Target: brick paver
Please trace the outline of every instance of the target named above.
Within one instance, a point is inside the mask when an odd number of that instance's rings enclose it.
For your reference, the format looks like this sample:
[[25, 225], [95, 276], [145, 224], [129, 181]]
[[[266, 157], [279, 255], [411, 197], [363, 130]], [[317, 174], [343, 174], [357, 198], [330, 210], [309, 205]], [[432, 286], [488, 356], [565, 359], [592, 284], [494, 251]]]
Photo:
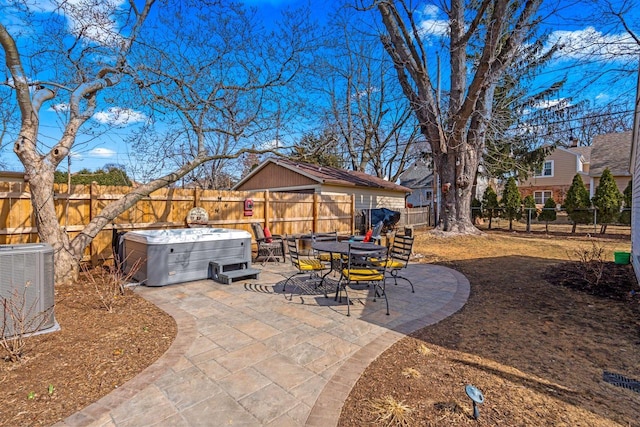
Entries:
[[287, 265], [271, 263], [264, 267], [258, 280], [243, 280], [227, 285], [208, 280], [155, 288], [139, 287], [137, 292], [174, 317], [178, 325], [178, 335], [171, 347], [163, 356], [139, 375], [108, 395], [57, 425], [64, 426], [199, 426], [222, 425], [247, 426], [336, 426], [344, 400], [363, 371], [374, 359], [406, 334], [444, 319], [461, 308], [469, 296], [469, 283], [463, 275], [445, 267], [426, 264], [411, 264], [403, 274], [414, 282], [415, 294], [411, 293], [409, 285], [400, 281], [398, 287], [386, 282], [391, 314], [387, 316], [383, 299], [357, 299], [368, 292], [366, 288], [348, 294], [353, 298], [350, 317], [346, 317], [346, 300], [339, 303], [313, 287], [288, 287], [286, 297], [282, 292], [282, 282], [292, 271]]

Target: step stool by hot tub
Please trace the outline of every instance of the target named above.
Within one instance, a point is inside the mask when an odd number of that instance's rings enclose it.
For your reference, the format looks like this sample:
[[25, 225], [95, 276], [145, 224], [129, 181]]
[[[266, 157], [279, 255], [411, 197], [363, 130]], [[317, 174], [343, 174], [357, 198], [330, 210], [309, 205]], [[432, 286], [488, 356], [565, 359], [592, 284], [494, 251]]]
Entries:
[[[191, 228], [183, 229], [149, 230], [127, 232], [123, 237], [123, 252], [124, 272], [131, 274], [133, 279], [148, 286], [162, 286], [190, 281], [214, 278], [210, 263], [215, 263], [221, 266], [228, 266], [232, 269], [245, 270], [247, 276], [257, 277], [260, 270], [251, 268], [251, 236], [247, 231], [231, 229]], [[225, 284], [230, 282], [225, 278]], [[238, 277], [238, 273], [232, 273]]]

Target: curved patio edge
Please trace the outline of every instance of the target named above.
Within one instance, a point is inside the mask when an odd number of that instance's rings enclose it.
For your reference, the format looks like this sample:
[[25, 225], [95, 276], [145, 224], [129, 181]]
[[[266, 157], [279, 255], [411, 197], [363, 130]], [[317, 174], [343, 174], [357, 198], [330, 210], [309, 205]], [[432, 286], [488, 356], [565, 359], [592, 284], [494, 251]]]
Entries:
[[95, 424], [102, 425], [109, 422], [111, 411], [155, 381], [175, 365], [191, 346], [197, 335], [195, 320], [192, 316], [176, 306], [155, 298], [153, 294], [147, 293], [143, 297], [158, 307], [174, 319], [177, 325], [177, 332], [176, 337], [166, 352], [140, 373], [115, 390], [93, 403], [56, 424], [54, 426], [66, 427], [85, 426]]
[[470, 294], [470, 281], [461, 273], [447, 267], [440, 267], [456, 278], [457, 282], [457, 288], [450, 301], [435, 312], [431, 312], [420, 318], [402, 324], [392, 330], [386, 332], [380, 337], [364, 346], [342, 365], [331, 378], [321, 392], [309, 415], [305, 424], [307, 426], [318, 427], [337, 426], [342, 408], [352, 389], [366, 368], [378, 357], [395, 343], [405, 336], [422, 328], [438, 323], [461, 309], [466, 303]]
[[[470, 284], [464, 275], [450, 268], [431, 264], [410, 264], [406, 271], [416, 281], [430, 282], [433, 293], [431, 300], [422, 300], [431, 307], [414, 311], [396, 323], [393, 318], [387, 318], [389, 328], [379, 334], [374, 332], [385, 325], [376, 321], [385, 318], [383, 309], [367, 313], [363, 323], [373, 322], [369, 341], [343, 360], [341, 364], [314, 394], [311, 387], [297, 408], [307, 408], [304, 414], [292, 412], [289, 418], [290, 403], [273, 415], [271, 392], [284, 396], [291, 395], [274, 384], [255, 386], [255, 393], [241, 399], [221, 391], [214, 372], [212, 378], [204, 378], [209, 387], [196, 401], [180, 402], [180, 394], [165, 393], [172, 378], [166, 378], [177, 366], [192, 365], [190, 370], [179, 369], [176, 380], [195, 372], [204, 375], [194, 357], [207, 364], [202, 355], [215, 359], [222, 354], [228, 358], [229, 352], [206, 352], [188, 356], [195, 343], [209, 323], [196, 320], [194, 314], [175, 304], [175, 288], [143, 290], [143, 297], [174, 318], [178, 327], [177, 337], [167, 351], [141, 373], [104, 397], [55, 425], [60, 426], [86, 426], [107, 427], [137, 425], [173, 425], [177, 422], [183, 425], [199, 425], [213, 415], [220, 416], [220, 410], [229, 410], [228, 418], [242, 425], [287, 425], [334, 426], [338, 423], [342, 406], [356, 382], [369, 364], [393, 344], [412, 332], [443, 320], [464, 306], [470, 294]], [[243, 287], [211, 286], [210, 281], [187, 284], [182, 290], [193, 297], [191, 303], [202, 302], [203, 291], [207, 292], [206, 301], [212, 302], [218, 297], [225, 298], [230, 305], [219, 304], [221, 317], [231, 306], [236, 311], [239, 297], [243, 300], [263, 302], [263, 295], [279, 295], [270, 291], [266, 293], [260, 287], [256, 293], [247, 293], [247, 284]], [[285, 300], [273, 299], [280, 316], [291, 315], [292, 321], [308, 314], [308, 325], [315, 324], [318, 328], [327, 327], [342, 331], [344, 325], [358, 329], [357, 320], [317, 306], [292, 304]], [[257, 341], [249, 348], [267, 350], [268, 358], [252, 360], [251, 351], [233, 363], [247, 363], [252, 372], [257, 363], [266, 376], [284, 363], [290, 368], [285, 355], [263, 345], [276, 330], [269, 325], [270, 315], [265, 317], [263, 325], [257, 317], [252, 320], [258, 328], [255, 332]], [[282, 277], [279, 273], [274, 275], [265, 270], [263, 282], [275, 283]], [[298, 328], [284, 328], [293, 332], [292, 338], [300, 337]], [[411, 295], [404, 286], [405, 300], [414, 301]], [[149, 412], [145, 408], [159, 408], [158, 401], [164, 410]], [[232, 344], [223, 333], [221, 337], [226, 345]], [[236, 377], [231, 368], [229, 376]], [[265, 311], [251, 312], [259, 315]], [[213, 332], [211, 339], [216, 340]]]

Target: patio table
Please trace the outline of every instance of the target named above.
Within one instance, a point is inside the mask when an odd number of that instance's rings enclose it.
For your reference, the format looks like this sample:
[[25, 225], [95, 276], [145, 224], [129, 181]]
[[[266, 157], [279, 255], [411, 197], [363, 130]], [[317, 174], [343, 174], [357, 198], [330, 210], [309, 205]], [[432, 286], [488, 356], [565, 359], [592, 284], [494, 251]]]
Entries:
[[325, 276], [332, 271], [339, 271], [341, 262], [341, 260], [337, 259], [338, 262], [334, 262], [333, 254], [348, 255], [351, 247], [351, 254], [358, 255], [358, 249], [360, 248], [366, 251], [370, 251], [372, 249], [376, 249], [382, 251], [387, 249], [386, 246], [380, 245], [374, 243], [368, 242], [338, 241], [321, 241], [317, 242], [312, 242], [312, 249], [321, 252], [326, 252], [332, 254], [331, 258], [332, 260], [331, 265], [331, 269]]

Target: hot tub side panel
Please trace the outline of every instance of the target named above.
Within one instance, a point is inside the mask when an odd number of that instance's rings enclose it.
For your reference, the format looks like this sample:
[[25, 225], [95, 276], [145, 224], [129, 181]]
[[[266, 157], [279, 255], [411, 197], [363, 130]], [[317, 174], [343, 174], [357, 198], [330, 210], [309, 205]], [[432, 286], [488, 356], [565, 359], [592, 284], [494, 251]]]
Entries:
[[124, 249], [124, 269], [126, 274], [131, 274], [132, 279], [150, 286], [161, 286], [168, 284], [166, 278], [168, 277], [167, 270], [167, 257], [168, 247], [161, 245], [149, 245], [140, 241], [125, 240]]
[[[251, 257], [251, 237], [247, 238], [239, 238], [173, 243], [145, 243], [137, 241], [125, 240], [125, 272], [133, 272], [133, 279], [148, 286], [162, 286], [209, 278], [209, 263], [213, 261], [225, 265], [246, 263], [246, 268], [250, 267]], [[137, 262], [137, 269], [133, 267]]]
[[167, 284], [178, 283], [209, 278], [209, 264], [212, 260], [219, 264], [225, 265], [245, 263], [250, 267], [251, 257], [251, 238], [235, 238], [174, 244], [170, 246], [167, 256]]

